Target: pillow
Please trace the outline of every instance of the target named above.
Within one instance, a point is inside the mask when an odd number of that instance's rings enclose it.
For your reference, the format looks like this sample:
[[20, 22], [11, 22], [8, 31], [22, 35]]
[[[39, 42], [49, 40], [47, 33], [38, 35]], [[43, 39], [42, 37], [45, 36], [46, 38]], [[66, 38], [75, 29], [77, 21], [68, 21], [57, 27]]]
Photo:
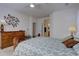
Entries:
[[78, 55], [79, 55], [79, 43], [74, 46], [73, 47], [73, 48]]
[[71, 38], [71, 39], [66, 40], [63, 42], [66, 47], [68, 48], [72, 48], [75, 44], [79, 43], [79, 42]]

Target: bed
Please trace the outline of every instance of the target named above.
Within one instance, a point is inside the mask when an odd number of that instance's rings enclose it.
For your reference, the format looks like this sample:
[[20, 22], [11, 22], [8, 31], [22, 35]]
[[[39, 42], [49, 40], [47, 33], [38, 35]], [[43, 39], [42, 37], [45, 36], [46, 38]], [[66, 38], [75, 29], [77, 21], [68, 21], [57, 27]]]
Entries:
[[55, 38], [39, 37], [35, 37], [37, 38], [31, 38], [33, 39], [26, 40], [18, 44], [18, 45], [15, 50], [13, 54], [15, 56], [77, 56], [78, 55], [74, 49], [72, 48], [68, 48], [62, 43], [61, 42], [61, 41]]

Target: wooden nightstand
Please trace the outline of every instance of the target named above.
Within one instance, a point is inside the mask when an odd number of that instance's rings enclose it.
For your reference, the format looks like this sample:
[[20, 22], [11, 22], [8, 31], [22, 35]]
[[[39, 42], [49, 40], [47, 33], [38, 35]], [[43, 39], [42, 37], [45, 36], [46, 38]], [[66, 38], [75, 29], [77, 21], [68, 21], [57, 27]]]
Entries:
[[66, 47], [68, 48], [72, 48], [75, 44], [79, 43], [79, 41], [74, 40], [74, 38], [70, 38], [68, 39], [63, 42]]

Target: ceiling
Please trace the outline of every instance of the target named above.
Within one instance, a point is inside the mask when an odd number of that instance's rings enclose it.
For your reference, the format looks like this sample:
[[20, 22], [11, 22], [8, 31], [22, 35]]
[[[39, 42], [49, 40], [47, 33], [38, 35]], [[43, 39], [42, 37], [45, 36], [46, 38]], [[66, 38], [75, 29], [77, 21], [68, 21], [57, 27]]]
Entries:
[[56, 11], [70, 8], [78, 8], [79, 4], [77, 3], [35, 3], [36, 8], [35, 6], [35, 8], [30, 8], [29, 5], [31, 3], [0, 3], [0, 9], [5, 9], [5, 8], [9, 10], [12, 10], [10, 9], [17, 11], [31, 16], [40, 17], [48, 16], [50, 14], [54, 11]]

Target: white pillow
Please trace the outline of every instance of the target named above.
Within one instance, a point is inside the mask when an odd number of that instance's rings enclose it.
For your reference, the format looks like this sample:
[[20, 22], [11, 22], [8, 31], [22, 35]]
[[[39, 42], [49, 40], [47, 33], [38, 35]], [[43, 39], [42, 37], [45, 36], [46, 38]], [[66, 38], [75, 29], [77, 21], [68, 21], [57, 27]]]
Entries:
[[79, 55], [79, 43], [74, 46], [73, 47], [73, 48], [78, 55]]
[[79, 41], [79, 34], [75, 35], [74, 34], [74, 39], [77, 41]]

